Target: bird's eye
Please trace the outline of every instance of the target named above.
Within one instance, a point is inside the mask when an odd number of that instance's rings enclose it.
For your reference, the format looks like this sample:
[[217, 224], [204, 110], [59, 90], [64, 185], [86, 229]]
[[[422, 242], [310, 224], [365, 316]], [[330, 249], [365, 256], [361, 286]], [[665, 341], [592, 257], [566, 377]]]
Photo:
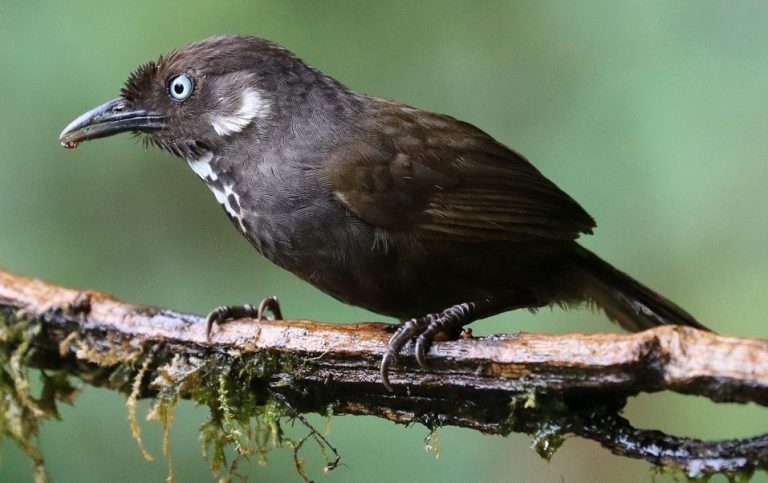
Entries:
[[180, 74], [169, 79], [168, 86], [169, 95], [175, 100], [180, 101], [186, 100], [191, 94], [194, 88], [194, 84], [192, 78], [186, 74]]

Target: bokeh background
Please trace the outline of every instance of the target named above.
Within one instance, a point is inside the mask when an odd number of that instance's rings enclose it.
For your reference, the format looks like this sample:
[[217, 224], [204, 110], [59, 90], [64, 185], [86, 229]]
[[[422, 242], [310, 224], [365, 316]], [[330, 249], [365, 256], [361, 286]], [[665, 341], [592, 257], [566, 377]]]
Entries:
[[[768, 6], [765, 2], [687, 1], [485, 1], [221, 1], [206, 3], [183, 0], [116, 2], [2, 0], [0, 18], [0, 267], [68, 286], [103, 290], [123, 299], [203, 314], [218, 304], [253, 302], [278, 293], [287, 316], [344, 322], [383, 318], [339, 303], [261, 259], [233, 229], [206, 188], [181, 160], [142, 147], [127, 135], [88, 143], [69, 153], [58, 146], [57, 135], [74, 116], [114, 96], [131, 69], [173, 47], [217, 33], [250, 33], [274, 39], [352, 88], [450, 114], [477, 125], [524, 154], [598, 219], [599, 229], [584, 244], [685, 307], [716, 331], [741, 336], [767, 336], [768, 290], [768, 134]], [[315, 450], [307, 450], [307, 470], [319, 481], [648, 481], [655, 475], [646, 463], [617, 458], [591, 443], [570, 439], [549, 463], [537, 458], [524, 435], [493, 437], [448, 427], [440, 431], [441, 458], [424, 451], [425, 427], [404, 427], [366, 417], [335, 417], [329, 435], [348, 465], [325, 477]], [[62, 421], [45, 424], [40, 438], [53, 481], [162, 481], [167, 469], [160, 452], [161, 432], [155, 423], [144, 424], [145, 440], [157, 461], [145, 463], [129, 433], [123, 396], [87, 386], [74, 407], [62, 408]], [[695, 398], [664, 394], [633, 399], [626, 413], [639, 425], [705, 438], [748, 436], [768, 430], [765, 408], [717, 405]], [[477, 333], [518, 330], [550, 332], [617, 330], [599, 314], [543, 310], [538, 314], [507, 314], [473, 326]], [[171, 440], [179, 482], [211, 481], [196, 435], [207, 409], [181, 403]], [[266, 467], [244, 467], [251, 481], [298, 481], [287, 450], [274, 450]], [[4, 443], [0, 481], [31, 481], [28, 462], [11, 443]]]

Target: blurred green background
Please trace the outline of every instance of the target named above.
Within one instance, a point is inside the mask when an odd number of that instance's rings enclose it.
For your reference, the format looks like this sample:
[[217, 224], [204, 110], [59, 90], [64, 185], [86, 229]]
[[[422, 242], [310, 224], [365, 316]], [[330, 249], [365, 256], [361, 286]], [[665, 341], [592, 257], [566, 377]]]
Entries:
[[[0, 20], [0, 267], [67, 286], [107, 291], [122, 299], [204, 314], [218, 304], [253, 302], [278, 293], [286, 316], [345, 322], [383, 318], [333, 300], [261, 259], [234, 230], [206, 188], [183, 162], [157, 151], [146, 151], [128, 136], [104, 139], [68, 153], [57, 145], [58, 132], [76, 115], [114, 96], [129, 72], [141, 63], [181, 44], [219, 33], [250, 33], [274, 39], [354, 89], [392, 98], [472, 122], [524, 154], [598, 219], [599, 230], [583, 244], [684, 306], [714, 330], [740, 336], [768, 336], [768, 203], [764, 200], [768, 178], [768, 4], [761, 2], [690, 1], [382, 2], [342, 1], [223, 1], [204, 3], [185, 0], [113, 2], [2, 0]], [[348, 465], [325, 477], [314, 449], [307, 450], [307, 470], [319, 481], [649, 481], [654, 474], [646, 463], [616, 458], [593, 444], [570, 439], [549, 463], [538, 458], [523, 435], [492, 437], [450, 427], [440, 431], [441, 457], [423, 451], [424, 426], [406, 428], [368, 417], [335, 417], [329, 435]], [[166, 475], [157, 424], [145, 424], [145, 440], [158, 461], [145, 463], [130, 436], [123, 396], [87, 386], [74, 407], [62, 408], [63, 421], [44, 425], [41, 441], [53, 481], [161, 481]], [[726, 406], [677, 395], [654, 395], [632, 401], [626, 413], [637, 424], [704, 438], [747, 436], [768, 430], [765, 408]], [[508, 314], [474, 325], [476, 333], [520, 330], [550, 332], [617, 330], [599, 314], [543, 310], [538, 314]], [[211, 481], [201, 454], [196, 431], [207, 410], [182, 402], [173, 429], [173, 449], [178, 481]], [[250, 481], [298, 480], [286, 450], [275, 450], [267, 466], [249, 465]], [[31, 481], [28, 461], [6, 441], [0, 481]]]

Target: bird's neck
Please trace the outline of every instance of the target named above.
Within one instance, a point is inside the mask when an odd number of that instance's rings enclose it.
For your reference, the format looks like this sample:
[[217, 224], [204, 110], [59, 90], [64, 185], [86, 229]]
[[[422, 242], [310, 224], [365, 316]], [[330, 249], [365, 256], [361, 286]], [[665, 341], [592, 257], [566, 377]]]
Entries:
[[211, 152], [207, 152], [196, 158], [188, 158], [187, 161], [190, 167], [206, 184], [214, 195], [217, 201], [226, 211], [237, 228], [243, 233], [248, 233], [244, 221], [244, 215], [240, 203], [241, 189], [236, 186], [236, 178], [233, 173], [231, 167], [226, 165], [223, 158]]
[[211, 152], [206, 152], [198, 157], [193, 157], [187, 158], [187, 162], [191, 169], [205, 182], [210, 185], [213, 182], [219, 178], [218, 173], [214, 171], [213, 162], [215, 155]]

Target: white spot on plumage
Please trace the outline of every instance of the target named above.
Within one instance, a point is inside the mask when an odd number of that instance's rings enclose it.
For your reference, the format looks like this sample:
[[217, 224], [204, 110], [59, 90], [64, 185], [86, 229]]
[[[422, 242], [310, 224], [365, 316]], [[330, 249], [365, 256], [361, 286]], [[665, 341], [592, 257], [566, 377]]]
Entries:
[[[222, 191], [215, 187], [211, 186], [211, 190], [216, 198], [217, 202], [218, 202], [222, 205], [224, 205], [226, 201], [226, 196], [223, 191]], [[229, 207], [226, 211], [230, 211]]]
[[196, 159], [191, 158], [187, 160], [188, 164], [197, 175], [206, 182], [215, 181], [218, 177], [216, 173], [212, 169], [213, 154], [209, 152]]
[[[212, 162], [214, 157], [212, 153], [207, 153], [197, 159], [187, 159], [188, 164], [199, 177], [204, 180], [213, 193], [217, 201], [233, 218], [238, 220], [239, 225], [242, 231], [245, 232], [245, 227], [242, 213], [240, 210], [240, 195], [233, 190], [233, 184], [227, 184], [223, 185], [223, 190], [216, 186], [218, 177], [212, 168]], [[230, 202], [230, 195], [234, 198], [236, 207]]]
[[[223, 185], [223, 191], [213, 186], [209, 186], [219, 204], [234, 218], [237, 219], [241, 229], [244, 233], [245, 228], [241, 211], [239, 210], [240, 206], [240, 198], [238, 194], [233, 191], [233, 187], [233, 184]], [[235, 199], [237, 208], [231, 204], [229, 199], [230, 195]]]
[[209, 120], [216, 133], [222, 136], [227, 136], [241, 131], [251, 123], [254, 118], [267, 116], [270, 107], [268, 103], [255, 88], [246, 88], [242, 94], [240, 106], [234, 113], [228, 114], [209, 114]]

